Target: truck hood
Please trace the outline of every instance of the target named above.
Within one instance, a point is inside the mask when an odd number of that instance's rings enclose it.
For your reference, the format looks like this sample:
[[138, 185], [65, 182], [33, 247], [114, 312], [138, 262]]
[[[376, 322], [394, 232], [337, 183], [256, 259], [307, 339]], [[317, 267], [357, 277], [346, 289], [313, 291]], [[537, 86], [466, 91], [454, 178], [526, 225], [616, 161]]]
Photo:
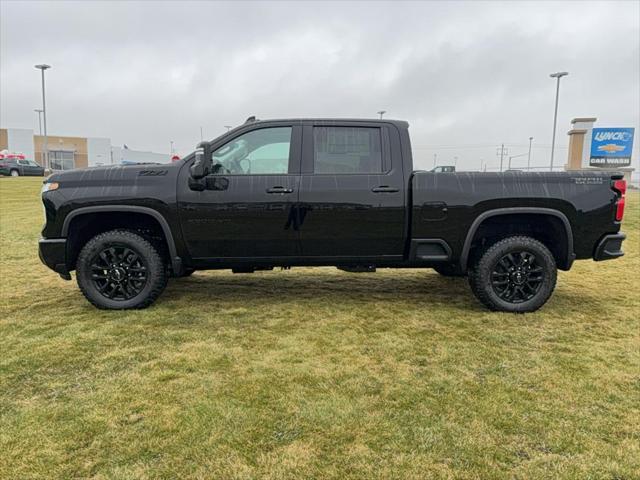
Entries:
[[116, 185], [124, 182], [129, 183], [135, 179], [147, 177], [160, 177], [175, 174], [182, 164], [182, 161], [168, 164], [148, 164], [126, 165], [116, 165], [110, 166], [85, 168], [53, 173], [48, 177], [47, 182], [57, 182], [64, 186], [68, 186], [71, 183], [75, 183], [88, 185], [97, 183], [104, 184], [112, 184]]

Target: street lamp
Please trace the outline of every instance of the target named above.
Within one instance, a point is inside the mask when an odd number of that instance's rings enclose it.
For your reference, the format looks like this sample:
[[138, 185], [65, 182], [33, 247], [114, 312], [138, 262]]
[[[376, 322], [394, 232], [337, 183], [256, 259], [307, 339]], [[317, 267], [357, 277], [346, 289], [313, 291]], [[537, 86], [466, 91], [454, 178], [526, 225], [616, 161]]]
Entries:
[[39, 134], [41, 137], [42, 135], [42, 122], [41, 115], [43, 112], [43, 110], [41, 109], [34, 109], [34, 112], [38, 113]]
[[227, 132], [231, 130], [230, 129], [233, 127], [228, 125], [227, 125], [223, 126], [227, 129]]
[[533, 137], [529, 137], [529, 145], [528, 156], [527, 167], [527, 171], [530, 171], [531, 151], [532, 147], [532, 143]]
[[43, 168], [49, 168], [48, 147], [47, 129], [46, 114], [45, 89], [45, 77], [44, 72], [52, 66], [45, 64], [39, 64], [34, 66], [41, 71], [42, 95], [42, 110], [44, 122], [44, 128], [43, 151]]
[[553, 128], [552, 143], [551, 148], [551, 152], [550, 171], [553, 171], [554, 158], [555, 142], [556, 131], [559, 94], [560, 79], [564, 76], [568, 75], [570, 72], [558, 72], [550, 74], [550, 78], [556, 78], [557, 80], [556, 90], [555, 107]]
[[382, 119], [383, 115], [387, 112], [385, 110], [381, 110], [377, 112], [380, 116], [379, 118]]

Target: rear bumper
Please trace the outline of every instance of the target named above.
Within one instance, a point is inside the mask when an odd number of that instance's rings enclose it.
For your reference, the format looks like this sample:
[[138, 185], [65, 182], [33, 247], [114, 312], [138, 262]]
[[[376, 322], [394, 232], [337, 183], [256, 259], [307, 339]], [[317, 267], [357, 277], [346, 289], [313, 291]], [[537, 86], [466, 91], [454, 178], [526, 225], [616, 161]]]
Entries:
[[67, 240], [63, 238], [61, 239], [43, 239], [45, 238], [39, 240], [39, 257], [42, 263], [59, 274], [63, 278], [68, 280], [71, 278], [66, 264], [66, 246]]
[[622, 243], [627, 236], [623, 233], [619, 233], [615, 234], [610, 234], [606, 235], [601, 239], [596, 248], [593, 259], [596, 261], [600, 261], [618, 258], [624, 255], [622, 248]]

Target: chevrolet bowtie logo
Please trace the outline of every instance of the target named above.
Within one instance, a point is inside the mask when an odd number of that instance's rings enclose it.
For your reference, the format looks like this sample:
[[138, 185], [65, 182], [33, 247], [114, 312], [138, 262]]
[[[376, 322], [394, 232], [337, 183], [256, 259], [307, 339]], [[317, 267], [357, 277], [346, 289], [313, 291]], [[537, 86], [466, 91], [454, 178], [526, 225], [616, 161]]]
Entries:
[[626, 147], [614, 144], [605, 144], [607, 145], [602, 145], [597, 147], [598, 151], [604, 151], [609, 153], [618, 152], [624, 150], [625, 148]]

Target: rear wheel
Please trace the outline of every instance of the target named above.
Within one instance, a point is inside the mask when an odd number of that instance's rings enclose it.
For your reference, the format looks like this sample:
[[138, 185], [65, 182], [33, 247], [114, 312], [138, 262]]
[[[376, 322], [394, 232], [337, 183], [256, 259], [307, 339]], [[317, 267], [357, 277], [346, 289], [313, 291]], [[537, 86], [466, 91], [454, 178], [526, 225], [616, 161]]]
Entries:
[[13, 169], [10, 171], [10, 175], [13, 177], [16, 177], [20, 176], [19, 173], [19, 171], [15, 169]]
[[85, 297], [95, 306], [102, 309], [128, 309], [145, 308], [155, 301], [167, 285], [167, 275], [165, 265], [157, 249], [143, 237], [129, 231], [113, 230], [95, 236], [84, 246], [79, 255], [76, 266], [78, 284]]
[[491, 310], [523, 313], [537, 310], [549, 299], [555, 287], [557, 276], [557, 269], [554, 257], [545, 245], [531, 237], [521, 236], [513, 236], [495, 243], [482, 254], [469, 273], [469, 280], [472, 290], [478, 299]]

